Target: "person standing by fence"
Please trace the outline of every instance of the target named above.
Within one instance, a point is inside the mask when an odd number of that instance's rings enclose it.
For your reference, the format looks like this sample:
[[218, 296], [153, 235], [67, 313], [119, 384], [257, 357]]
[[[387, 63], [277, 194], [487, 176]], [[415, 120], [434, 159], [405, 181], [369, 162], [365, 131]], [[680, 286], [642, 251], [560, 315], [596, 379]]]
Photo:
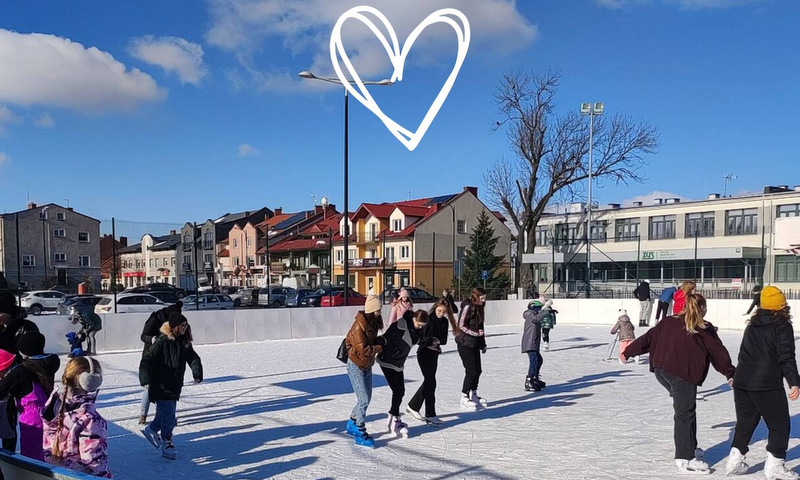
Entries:
[[639, 327], [645, 327], [649, 326], [650, 317], [652, 309], [652, 303], [650, 287], [650, 281], [645, 278], [633, 292], [634, 297], [640, 302], [640, 306]]

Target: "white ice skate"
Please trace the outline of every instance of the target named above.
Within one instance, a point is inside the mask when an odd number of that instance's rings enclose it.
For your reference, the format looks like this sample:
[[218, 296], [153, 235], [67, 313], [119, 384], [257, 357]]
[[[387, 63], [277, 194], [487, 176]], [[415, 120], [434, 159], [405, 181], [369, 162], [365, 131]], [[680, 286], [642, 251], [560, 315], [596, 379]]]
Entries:
[[623, 365], [627, 365], [627, 362], [624, 361], [620, 359], [618, 359], [619, 364]]
[[476, 404], [476, 407], [483, 408], [489, 407], [488, 406], [488, 402], [483, 398], [479, 396], [478, 395], [476, 390], [472, 390], [474, 391], [471, 391], [471, 401]]
[[736, 448], [732, 448], [726, 463], [726, 476], [737, 475], [742, 475], [747, 473], [749, 466], [745, 461], [745, 456]]
[[702, 448], [696, 447], [694, 453], [696, 459], [703, 459], [705, 454], [705, 452]]
[[710, 475], [710, 469], [708, 464], [698, 459], [687, 460], [683, 459], [675, 459], [679, 474], [696, 475]]
[[425, 417], [425, 421], [428, 425], [433, 426], [439, 426], [443, 424], [443, 421], [437, 416], [433, 416], [431, 417]]
[[406, 412], [410, 414], [411, 416], [420, 421], [426, 421], [425, 417], [421, 415], [422, 414], [418, 411], [414, 410], [410, 405], [407, 405], [406, 410]]
[[549, 351], [549, 342], [543, 342], [541, 348], [541, 350], [546, 352]]
[[470, 396], [466, 394], [463, 394], [460, 400], [460, 408], [463, 410], [469, 410], [473, 411], [477, 409], [477, 404], [471, 400]]
[[797, 480], [800, 476], [795, 472], [786, 468], [784, 459], [780, 459], [773, 456], [771, 453], [767, 452], [767, 458], [765, 462], [764, 474], [767, 480]]
[[408, 429], [407, 425], [400, 420], [400, 417], [389, 414], [387, 421], [387, 425], [389, 433], [397, 437], [403, 436], [406, 437], [408, 436]]

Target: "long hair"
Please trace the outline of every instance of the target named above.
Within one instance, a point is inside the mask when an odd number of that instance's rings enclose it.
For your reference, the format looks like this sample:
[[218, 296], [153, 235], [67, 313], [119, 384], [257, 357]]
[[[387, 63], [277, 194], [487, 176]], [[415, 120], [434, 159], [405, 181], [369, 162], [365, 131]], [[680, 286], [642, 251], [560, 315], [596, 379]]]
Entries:
[[53, 390], [54, 386], [54, 380], [52, 376], [48, 374], [42, 366], [33, 361], [27, 359], [22, 361], [21, 366], [26, 369], [35, 376], [39, 384], [43, 387], [45, 394], [49, 397]]
[[57, 424], [56, 437], [53, 442], [52, 449], [52, 455], [56, 458], [60, 458], [61, 454], [60, 447], [60, 438], [63, 425], [67, 396], [68, 397], [70, 391], [83, 391], [78, 384], [78, 377], [84, 373], [88, 373], [93, 369], [96, 374], [102, 374], [102, 369], [100, 363], [88, 357], [73, 357], [66, 365], [62, 378], [62, 383], [64, 387], [64, 391], [60, 396], [60, 405], [57, 417]]
[[484, 310], [485, 304], [479, 304], [479, 298], [486, 295], [486, 291], [481, 287], [475, 287], [471, 292], [470, 298], [471, 304], [470, 308], [472, 309], [476, 317], [482, 324], [484, 321]]
[[694, 334], [698, 333], [698, 329], [705, 329], [707, 325], [704, 319], [707, 303], [705, 298], [699, 294], [692, 294], [687, 297], [685, 307], [678, 317], [684, 321], [687, 332]]
[[687, 280], [682, 283], [682, 284], [680, 288], [687, 296], [687, 297], [696, 289], [696, 285], [695, 281], [691, 280]]
[[457, 335], [460, 331], [449, 302], [443, 298], [437, 301], [433, 306], [429, 313], [431, 315], [436, 315], [436, 310], [441, 306], [445, 308], [446, 314], [451, 328], [454, 335]]
[[757, 316], [765, 314], [774, 317], [777, 323], [783, 321], [791, 323], [792, 317], [790, 312], [790, 308], [787, 306], [782, 309], [777, 311], [758, 308], [748, 320], [747, 323], [751, 324], [753, 319]]

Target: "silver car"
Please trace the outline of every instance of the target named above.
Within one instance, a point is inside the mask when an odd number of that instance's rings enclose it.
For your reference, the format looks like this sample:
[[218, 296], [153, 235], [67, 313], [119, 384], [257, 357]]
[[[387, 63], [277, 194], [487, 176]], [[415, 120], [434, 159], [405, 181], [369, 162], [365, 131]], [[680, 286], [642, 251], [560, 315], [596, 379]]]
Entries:
[[44, 291], [40, 290], [38, 291], [33, 291], [23, 294], [21, 300], [21, 306], [26, 310], [33, 315], [38, 315], [45, 311], [56, 311], [61, 300], [66, 295], [60, 291], [46, 290]]
[[271, 286], [268, 288], [262, 288], [259, 293], [258, 300], [259, 306], [267, 306], [278, 307], [285, 306], [288, 295], [296, 293], [295, 289], [289, 287], [277, 286]]
[[198, 306], [198, 299], [197, 295], [192, 295], [188, 296], [183, 299], [183, 311], [200, 310], [219, 310], [234, 309], [234, 302], [228, 295], [214, 294], [202, 294], [200, 297]]

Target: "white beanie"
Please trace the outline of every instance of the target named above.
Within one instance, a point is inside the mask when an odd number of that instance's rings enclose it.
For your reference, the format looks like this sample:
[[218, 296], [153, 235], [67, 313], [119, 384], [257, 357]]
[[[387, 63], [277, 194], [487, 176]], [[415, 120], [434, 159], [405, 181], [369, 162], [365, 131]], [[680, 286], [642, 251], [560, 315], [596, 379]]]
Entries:
[[620, 309], [619, 312], [620, 316], [627, 316], [627, 312], [626, 309]]

